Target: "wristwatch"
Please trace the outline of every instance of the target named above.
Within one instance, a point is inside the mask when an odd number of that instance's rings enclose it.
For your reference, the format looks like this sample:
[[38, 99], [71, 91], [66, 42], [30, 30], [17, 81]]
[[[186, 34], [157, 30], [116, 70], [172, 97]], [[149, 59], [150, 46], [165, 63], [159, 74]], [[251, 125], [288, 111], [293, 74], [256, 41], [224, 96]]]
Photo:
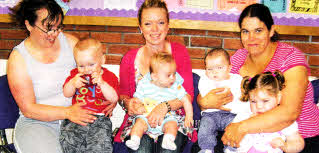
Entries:
[[171, 112], [171, 106], [170, 105], [167, 101], [163, 102], [165, 103], [169, 113], [170, 110]]
[[120, 102], [119, 100], [119, 104], [125, 112], [127, 112], [127, 108], [126, 110], [124, 103], [126, 99], [127, 98], [123, 98]]

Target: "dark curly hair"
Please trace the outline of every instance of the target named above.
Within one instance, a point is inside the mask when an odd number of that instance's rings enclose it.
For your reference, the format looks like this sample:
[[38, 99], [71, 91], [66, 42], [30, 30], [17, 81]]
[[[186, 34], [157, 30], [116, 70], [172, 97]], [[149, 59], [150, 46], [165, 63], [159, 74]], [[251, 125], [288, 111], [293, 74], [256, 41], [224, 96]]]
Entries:
[[41, 9], [46, 9], [48, 12], [48, 16], [42, 21], [41, 21], [43, 25], [45, 23], [44, 22], [48, 21], [47, 29], [51, 29], [53, 23], [57, 22], [61, 17], [61, 21], [63, 21], [64, 17], [64, 15], [61, 7], [57, 4], [55, 0], [22, 0], [15, 6], [11, 8], [10, 9], [10, 16], [12, 21], [13, 21], [19, 26], [23, 28], [26, 28], [25, 21], [27, 20], [31, 26], [34, 26], [36, 21], [38, 18], [38, 16], [36, 12]]

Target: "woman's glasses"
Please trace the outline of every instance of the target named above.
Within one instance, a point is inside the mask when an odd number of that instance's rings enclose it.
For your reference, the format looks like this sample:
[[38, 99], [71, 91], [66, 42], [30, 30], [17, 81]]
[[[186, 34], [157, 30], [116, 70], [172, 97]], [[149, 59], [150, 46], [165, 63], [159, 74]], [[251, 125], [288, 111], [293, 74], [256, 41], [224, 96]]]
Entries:
[[55, 32], [59, 32], [58, 33], [63, 31], [64, 27], [63, 25], [58, 26], [57, 29], [54, 29], [44, 30], [38, 26], [36, 24], [35, 27], [37, 27], [39, 29], [43, 32], [47, 34], [47, 35], [51, 35], [55, 33]]

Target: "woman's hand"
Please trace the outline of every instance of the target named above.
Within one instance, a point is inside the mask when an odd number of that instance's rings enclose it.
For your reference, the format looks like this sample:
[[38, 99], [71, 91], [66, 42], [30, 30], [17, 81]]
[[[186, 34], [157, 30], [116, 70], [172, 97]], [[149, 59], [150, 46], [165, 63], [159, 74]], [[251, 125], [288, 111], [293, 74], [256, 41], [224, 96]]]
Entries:
[[115, 103], [117, 102], [113, 103], [109, 101], [103, 101], [103, 105], [109, 105], [101, 112], [105, 114], [105, 116], [107, 116], [111, 117], [112, 115], [113, 109], [116, 107], [117, 103]]
[[96, 119], [96, 117], [91, 114], [95, 114], [95, 112], [88, 110], [82, 108], [82, 106], [86, 105], [86, 103], [78, 103], [71, 106], [67, 107], [66, 114], [65, 113], [66, 117], [64, 117], [75, 123], [86, 127], [87, 123], [93, 123]]
[[274, 148], [280, 148], [282, 151], [284, 146], [285, 146], [285, 142], [281, 137], [277, 137], [277, 138], [272, 139], [270, 143], [270, 145]]
[[188, 115], [186, 114], [185, 118], [185, 122], [184, 123], [185, 127], [190, 128], [192, 128], [194, 123], [193, 116], [192, 115]]
[[151, 127], [155, 128], [157, 125], [161, 125], [163, 121], [165, 116], [167, 113], [168, 109], [166, 105], [167, 104], [162, 103], [158, 105], [150, 112], [150, 113], [147, 117], [149, 123]]
[[242, 123], [240, 122], [238, 123], [231, 123], [225, 128], [225, 132], [223, 136], [222, 137], [223, 144], [226, 145], [233, 147], [240, 147], [240, 143], [243, 138], [247, 133], [245, 130], [246, 129], [242, 127]]
[[213, 89], [207, 94], [203, 97], [202, 98], [200, 94], [198, 97], [198, 104], [199, 104], [201, 109], [203, 110], [208, 109], [218, 109], [227, 111], [231, 111], [229, 109], [222, 107], [226, 104], [232, 101], [233, 100], [233, 96], [229, 88], [215, 88], [217, 89]]
[[132, 99], [127, 99], [128, 102], [125, 103], [125, 108], [126, 106], [128, 115], [132, 116], [133, 115], [141, 115], [146, 112], [145, 108], [141, 100], [137, 98], [130, 98]]

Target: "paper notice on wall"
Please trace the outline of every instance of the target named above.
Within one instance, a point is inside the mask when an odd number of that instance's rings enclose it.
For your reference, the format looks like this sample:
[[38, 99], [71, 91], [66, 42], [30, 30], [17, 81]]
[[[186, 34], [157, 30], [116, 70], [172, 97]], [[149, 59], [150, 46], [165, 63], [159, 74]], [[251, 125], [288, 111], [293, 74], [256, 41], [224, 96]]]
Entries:
[[121, 9], [128, 10], [137, 10], [136, 5], [137, 0], [104, 0], [104, 9], [108, 9], [113, 10], [111, 9], [123, 10]]
[[296, 8], [297, 7], [310, 8], [314, 8], [315, 6], [316, 0], [296, 0], [295, 3]]
[[0, 6], [3, 7], [7, 6], [10, 7], [15, 6], [15, 4], [20, 0], [0, 0]]
[[62, 9], [64, 14], [65, 15], [68, 11], [70, 8], [66, 3], [61, 0], [55, 0], [59, 5]]
[[18, 0], [0, 0], [0, 3], [14, 3]]
[[212, 0], [186, 0], [186, 6], [192, 8], [208, 9], [213, 9], [214, 1]]
[[287, 4], [286, 0], [262, 0], [262, 3], [268, 7], [272, 13], [285, 13], [286, 11]]
[[71, 0], [68, 4], [68, 6], [72, 9], [87, 9], [85, 10], [94, 9], [99, 9], [103, 10], [104, 4], [104, 0]]
[[319, 0], [291, 0], [290, 2], [290, 6], [289, 11], [295, 13], [312, 14], [319, 15]]
[[185, 4], [186, 0], [165, 0], [165, 2], [168, 8], [168, 10], [179, 8], [185, 7]]
[[257, 0], [218, 0], [217, 3], [217, 9], [220, 10], [228, 11], [233, 12], [240, 12], [247, 6], [251, 4], [253, 4], [257, 2]]

